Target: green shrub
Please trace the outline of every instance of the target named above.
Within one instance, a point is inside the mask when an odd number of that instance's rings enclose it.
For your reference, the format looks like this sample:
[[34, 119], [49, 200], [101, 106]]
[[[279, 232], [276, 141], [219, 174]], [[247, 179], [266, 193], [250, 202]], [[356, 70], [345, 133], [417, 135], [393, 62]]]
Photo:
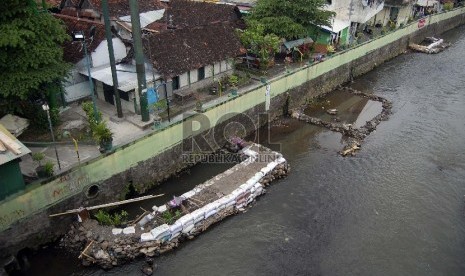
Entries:
[[32, 156], [33, 161], [36, 161], [40, 167], [41, 165], [41, 161], [45, 158], [45, 154], [41, 152], [35, 152], [37, 153], [33, 153]]
[[48, 161], [49, 162], [46, 162], [44, 166], [44, 170], [47, 176], [53, 176], [54, 172], [54, 164], [52, 162]]
[[127, 223], [128, 214], [127, 212], [123, 210], [119, 213], [115, 213], [112, 215], [107, 212], [103, 210], [99, 210], [94, 216], [101, 225], [118, 226], [119, 226], [123, 225]]
[[454, 5], [454, 3], [452, 2], [446, 2], [448, 3], [444, 3], [443, 8], [445, 11], [449, 11], [453, 9]]
[[176, 220], [182, 216], [182, 212], [180, 210], [176, 210], [174, 213], [174, 214], [169, 210], [168, 210], [162, 214], [162, 218], [166, 224], [173, 224]]
[[[94, 110], [93, 105], [93, 103], [89, 101], [85, 102], [83, 102], [81, 106], [84, 111], [86, 114], [88, 123], [89, 123], [91, 129], [93, 130], [94, 127], [97, 123], [98, 125], [98, 120], [95, 120]], [[97, 111], [97, 116], [99, 120], [102, 118], [102, 113], [99, 111]]]

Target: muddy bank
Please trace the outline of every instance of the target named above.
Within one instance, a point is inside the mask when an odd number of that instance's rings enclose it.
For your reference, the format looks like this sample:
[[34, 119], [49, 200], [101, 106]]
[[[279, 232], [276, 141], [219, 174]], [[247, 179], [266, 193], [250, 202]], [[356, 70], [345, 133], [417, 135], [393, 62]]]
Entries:
[[361, 144], [368, 135], [375, 130], [377, 126], [383, 121], [389, 120], [388, 119], [392, 109], [392, 102], [380, 96], [365, 93], [349, 87], [340, 87], [337, 89], [346, 91], [353, 95], [365, 98], [374, 101], [380, 102], [382, 105], [382, 111], [377, 115], [359, 128], [355, 128], [352, 124], [340, 123], [337, 118], [337, 110], [332, 110], [328, 111], [329, 114], [334, 115], [333, 121], [332, 122], [309, 116], [304, 113], [304, 109], [308, 106], [305, 105], [291, 112], [291, 116], [294, 118], [305, 122], [311, 124], [324, 127], [333, 131], [336, 131], [349, 138], [345, 146], [339, 153], [344, 156], [349, 155], [354, 155], [356, 150], [360, 149]]

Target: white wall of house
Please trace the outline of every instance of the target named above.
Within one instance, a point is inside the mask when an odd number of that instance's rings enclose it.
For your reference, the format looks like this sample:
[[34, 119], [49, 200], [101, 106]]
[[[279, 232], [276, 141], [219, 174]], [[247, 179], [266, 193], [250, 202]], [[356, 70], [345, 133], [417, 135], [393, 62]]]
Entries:
[[[104, 65], [106, 65], [110, 63], [108, 49], [106, 39], [99, 44], [99, 45], [92, 54], [92, 63], [93, 67], [98, 67]], [[127, 53], [126, 51], [126, 47], [123, 43], [119, 38], [113, 38], [112, 40], [113, 44], [115, 60], [119, 61], [125, 57]]]
[[[340, 20], [345, 21], [355, 22], [363, 24], [367, 22], [383, 9], [384, 5], [384, 0], [374, 0], [375, 2], [371, 5], [363, 5], [367, 3], [367, 1], [357, 0], [358, 1], [350, 0], [332, 0], [330, 5], [325, 6], [327, 10], [336, 12], [336, 18]], [[349, 12], [350, 8], [348, 7], [352, 7], [352, 12]]]
[[188, 80], [188, 75], [186, 71], [184, 74], [183, 72], [183, 74], [179, 76], [179, 86], [180, 88], [185, 87], [189, 85]]
[[208, 65], [206, 66], [205, 67], [205, 78], [209, 78], [213, 76], [213, 67], [212, 65]]
[[[399, 10], [397, 18], [397, 22], [396, 27], [398, 27], [402, 24], [406, 25], [408, 22], [410, 16], [412, 16], [413, 7], [414, 6], [410, 4], [403, 6], [398, 6]], [[372, 19], [370, 23], [375, 24], [381, 24], [384, 26], [388, 26], [390, 18], [391, 10], [395, 7], [385, 6], [382, 11], [381, 11]]]
[[198, 69], [193, 69], [195, 70], [190, 70], [190, 82], [191, 84], [197, 82], [198, 80]]

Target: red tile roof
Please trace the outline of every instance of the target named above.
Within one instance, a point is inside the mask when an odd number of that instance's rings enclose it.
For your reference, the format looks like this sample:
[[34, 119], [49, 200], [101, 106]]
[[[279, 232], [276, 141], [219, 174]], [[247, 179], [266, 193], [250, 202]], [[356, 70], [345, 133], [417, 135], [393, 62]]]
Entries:
[[[82, 31], [86, 37], [88, 53], [90, 54], [92, 52], [99, 46], [101, 42], [105, 40], [105, 32], [104, 25], [100, 22], [88, 20], [60, 14], [54, 14], [54, 16], [62, 20], [66, 28], [68, 34], [72, 36], [73, 32]], [[72, 63], [76, 63], [84, 58], [84, 50], [80, 42], [66, 41], [63, 46], [64, 50], [64, 60]], [[94, 25], [96, 28], [94, 36], [92, 40], [90, 40], [90, 28]]]
[[189, 70], [195, 69], [221, 61], [229, 58], [233, 58], [241, 53], [241, 44], [233, 26], [229, 23], [220, 22], [204, 26], [197, 26], [165, 31], [165, 32], [157, 34], [150, 34], [143, 41], [145, 54], [152, 62], [154, 67], [159, 73], [165, 77], [173, 77], [181, 74]]

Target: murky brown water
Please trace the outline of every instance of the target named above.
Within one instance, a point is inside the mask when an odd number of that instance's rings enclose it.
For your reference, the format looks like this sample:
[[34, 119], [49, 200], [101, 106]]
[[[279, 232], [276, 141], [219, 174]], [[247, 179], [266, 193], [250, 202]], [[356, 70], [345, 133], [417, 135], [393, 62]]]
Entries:
[[[341, 135], [299, 122], [275, 130], [272, 142], [281, 144], [280, 149], [289, 161], [293, 169], [288, 178], [275, 183], [248, 213], [229, 218], [197, 238], [182, 245], [180, 249], [156, 259], [155, 275], [465, 275], [465, 218], [464, 214], [465, 168], [465, 26], [445, 34], [444, 38], [453, 42], [453, 46], [439, 55], [407, 54], [392, 60], [354, 82], [354, 88], [384, 96], [394, 103], [393, 114], [388, 122], [382, 122], [366, 140], [357, 156], [352, 158], [342, 158], [336, 153], [341, 147]], [[84, 269], [58, 251], [48, 250], [41, 253], [42, 257], [33, 259], [29, 275], [140, 275], [141, 261], [105, 272], [98, 269]], [[377, 107], [358, 99], [347, 102], [342, 95], [330, 95], [330, 103], [338, 105], [343, 120], [364, 123]], [[199, 182], [198, 172], [193, 172], [189, 177], [194, 183]]]

